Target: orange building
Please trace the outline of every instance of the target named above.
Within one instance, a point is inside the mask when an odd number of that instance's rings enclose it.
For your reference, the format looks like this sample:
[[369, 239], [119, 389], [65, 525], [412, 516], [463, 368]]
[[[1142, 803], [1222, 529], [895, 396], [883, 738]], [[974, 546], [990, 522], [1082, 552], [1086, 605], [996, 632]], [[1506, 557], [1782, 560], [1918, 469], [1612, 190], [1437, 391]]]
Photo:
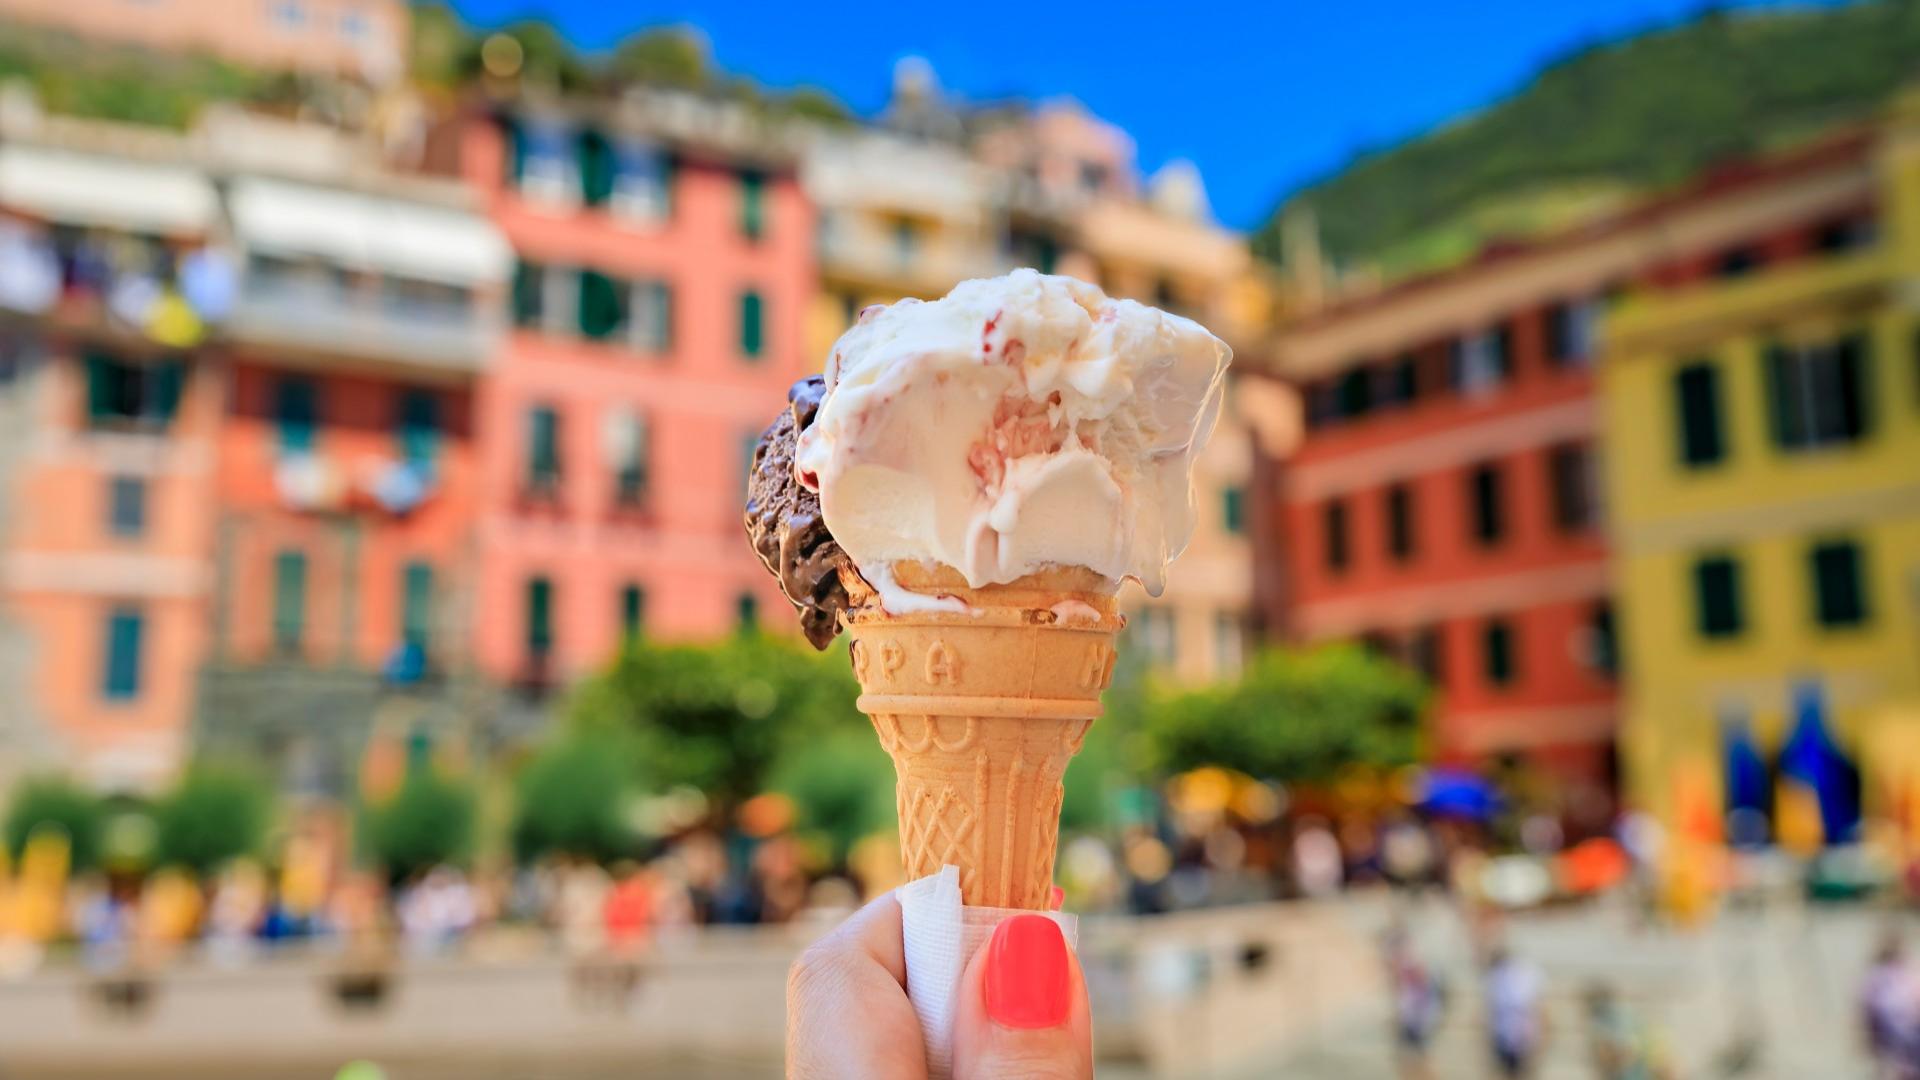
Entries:
[[0, 18], [98, 39], [175, 52], [206, 52], [243, 65], [327, 75], [344, 74], [379, 83], [404, 75], [410, 16], [404, 0], [113, 0], [0, 0]]
[[785, 626], [785, 602], [742, 538], [741, 501], [753, 445], [796, 379], [821, 365], [803, 346], [807, 304], [815, 285], [814, 218], [783, 136], [732, 105], [665, 93], [628, 96], [615, 108], [547, 107], [523, 101], [476, 116], [463, 128], [460, 166], [517, 252], [510, 345], [481, 393], [482, 459], [479, 660], [493, 677], [538, 689], [605, 664], [629, 634], [710, 638], [772, 614]]

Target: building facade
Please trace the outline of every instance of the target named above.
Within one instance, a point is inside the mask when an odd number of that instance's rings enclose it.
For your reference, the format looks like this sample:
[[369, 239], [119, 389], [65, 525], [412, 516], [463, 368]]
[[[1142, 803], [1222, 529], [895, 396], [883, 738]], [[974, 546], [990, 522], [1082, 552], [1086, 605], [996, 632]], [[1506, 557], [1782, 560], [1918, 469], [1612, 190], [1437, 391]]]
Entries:
[[[1912, 796], [1920, 759], [1913, 733], [1920, 714], [1920, 366], [1912, 298], [1920, 270], [1920, 115], [1910, 104], [1878, 131], [1845, 134], [1797, 153], [1751, 165], [1734, 190], [1673, 220], [1682, 230], [1712, 214], [1745, 216], [1748, 235], [1665, 267], [1661, 292], [1631, 298], [1606, 320], [1607, 360], [1602, 375], [1611, 525], [1629, 678], [1622, 728], [1630, 788], [1639, 802], [1669, 814], [1686, 811], [1675, 778], [1708, 777], [1707, 795], [1726, 809], [1772, 814], [1771, 776], [1807, 771], [1803, 758], [1832, 747], [1860, 773], [1867, 801], [1895, 814]], [[1847, 837], [1847, 793], [1820, 794], [1830, 839]]]
[[242, 65], [323, 75], [347, 75], [374, 82], [386, 82], [404, 75], [410, 18], [405, 0], [142, 0], [0, 0], [0, 18], [89, 38], [175, 52], [205, 52]]
[[785, 602], [742, 538], [741, 505], [752, 448], [796, 379], [821, 365], [804, 347], [806, 318], [815, 288], [814, 213], [798, 183], [797, 159], [781, 139], [735, 107], [676, 94], [634, 96], [606, 109], [513, 104], [478, 115], [465, 126], [461, 167], [516, 251], [512, 331], [502, 359], [480, 394], [479, 423], [490, 433], [482, 448], [479, 662], [489, 676], [537, 690], [601, 667], [630, 635], [711, 639], [785, 613]]

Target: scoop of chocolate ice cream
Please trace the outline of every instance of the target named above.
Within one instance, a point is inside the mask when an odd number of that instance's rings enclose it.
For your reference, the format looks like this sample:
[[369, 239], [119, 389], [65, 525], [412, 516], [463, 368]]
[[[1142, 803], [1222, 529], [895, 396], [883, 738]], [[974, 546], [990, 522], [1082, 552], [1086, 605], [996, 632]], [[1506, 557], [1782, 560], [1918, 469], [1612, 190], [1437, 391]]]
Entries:
[[796, 437], [813, 421], [825, 392], [824, 377], [814, 374], [795, 383], [788, 393], [789, 404], [763, 433], [755, 449], [745, 512], [745, 526], [754, 549], [767, 569], [776, 576], [785, 595], [798, 608], [804, 634], [816, 648], [824, 650], [838, 633], [838, 614], [850, 603], [840, 572], [851, 564], [823, 521], [818, 495], [800, 484], [793, 467]]

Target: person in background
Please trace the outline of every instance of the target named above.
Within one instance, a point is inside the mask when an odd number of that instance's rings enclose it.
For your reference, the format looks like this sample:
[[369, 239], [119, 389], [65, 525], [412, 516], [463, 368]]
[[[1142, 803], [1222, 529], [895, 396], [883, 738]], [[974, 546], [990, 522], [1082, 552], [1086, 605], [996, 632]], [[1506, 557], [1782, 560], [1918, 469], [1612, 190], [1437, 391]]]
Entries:
[[1336, 894], [1342, 885], [1344, 873], [1340, 844], [1330, 830], [1318, 818], [1301, 821], [1294, 834], [1291, 851], [1293, 877], [1300, 894], [1309, 899], [1325, 898]]
[[1864, 978], [1859, 1002], [1863, 1036], [1877, 1080], [1907, 1080], [1920, 1075], [1916, 1067], [1916, 1044], [1920, 1044], [1920, 1016], [1915, 1013], [1920, 987], [1906, 959], [1903, 945], [1897, 930], [1886, 933]]
[[1516, 1078], [1530, 1076], [1543, 1039], [1544, 1019], [1541, 1006], [1543, 979], [1536, 968], [1513, 955], [1503, 944], [1492, 950], [1485, 978], [1486, 1010], [1491, 1048], [1499, 1075]]
[[1409, 932], [1403, 924], [1395, 923], [1387, 932], [1384, 942], [1389, 991], [1392, 996], [1399, 1075], [1407, 1080], [1427, 1080], [1433, 1074], [1427, 1057], [1429, 1044], [1443, 1012], [1444, 996], [1438, 979], [1414, 947]]

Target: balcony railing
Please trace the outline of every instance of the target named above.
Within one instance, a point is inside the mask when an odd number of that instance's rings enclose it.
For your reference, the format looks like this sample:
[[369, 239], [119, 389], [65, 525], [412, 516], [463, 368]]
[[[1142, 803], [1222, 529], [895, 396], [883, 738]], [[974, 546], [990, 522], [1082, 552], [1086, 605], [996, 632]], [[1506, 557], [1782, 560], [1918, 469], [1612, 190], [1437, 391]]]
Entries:
[[395, 295], [380, 290], [352, 288], [326, 280], [305, 281], [253, 276], [244, 284], [228, 329], [236, 339], [411, 366], [479, 373], [491, 353], [499, 331], [493, 321], [478, 314], [469, 303]]
[[960, 280], [996, 274], [1004, 269], [999, 258], [989, 250], [953, 251], [945, 248], [905, 247], [889, 240], [853, 232], [827, 232], [821, 236], [820, 255], [822, 266], [827, 272], [873, 280], [902, 283], [913, 287], [943, 290]]

